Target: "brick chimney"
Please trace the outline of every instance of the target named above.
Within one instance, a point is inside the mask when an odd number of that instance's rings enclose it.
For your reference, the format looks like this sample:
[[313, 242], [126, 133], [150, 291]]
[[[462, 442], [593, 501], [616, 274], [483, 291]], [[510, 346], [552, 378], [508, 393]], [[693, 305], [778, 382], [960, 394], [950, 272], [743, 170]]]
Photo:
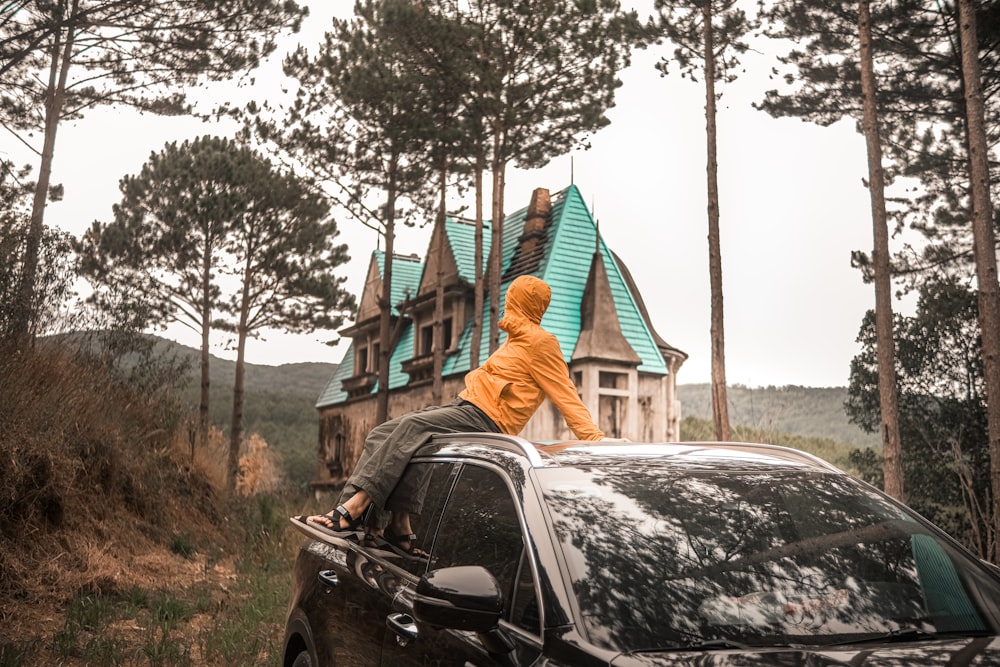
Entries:
[[552, 207], [549, 191], [544, 188], [538, 188], [533, 191], [526, 215], [523, 232], [519, 240], [522, 253], [529, 253], [535, 249], [541, 239], [545, 237], [544, 230], [546, 224], [551, 217]]
[[522, 233], [518, 239], [519, 244], [505, 277], [511, 277], [524, 274], [531, 274], [537, 270], [544, 252], [547, 239], [547, 227], [552, 215], [552, 205], [549, 190], [544, 188], [538, 188], [533, 191], [526, 214]]

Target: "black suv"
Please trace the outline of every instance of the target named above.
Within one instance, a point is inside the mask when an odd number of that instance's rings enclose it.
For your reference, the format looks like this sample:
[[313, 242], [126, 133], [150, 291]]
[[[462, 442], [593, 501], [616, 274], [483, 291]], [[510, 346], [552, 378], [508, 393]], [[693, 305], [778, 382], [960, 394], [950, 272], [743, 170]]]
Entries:
[[769, 445], [725, 443], [632, 444], [571, 442], [539, 445], [502, 435], [464, 434], [436, 438], [414, 457], [407, 474], [426, 489], [423, 509], [413, 520], [419, 548], [404, 556], [359, 535], [345, 539], [295, 521], [309, 536], [297, 558], [284, 644], [284, 664], [351, 667], [374, 665], [517, 665], [649, 667], [655, 665], [1000, 665], [1000, 575], [933, 525], [865, 483], [806, 453]]

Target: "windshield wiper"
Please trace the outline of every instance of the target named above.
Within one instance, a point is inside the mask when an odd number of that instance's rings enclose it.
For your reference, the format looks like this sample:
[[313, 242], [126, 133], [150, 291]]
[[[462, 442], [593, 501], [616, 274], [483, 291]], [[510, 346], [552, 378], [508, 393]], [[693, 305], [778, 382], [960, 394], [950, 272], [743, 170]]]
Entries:
[[747, 649], [751, 647], [747, 644], [730, 639], [720, 638], [714, 638], [691, 643], [684, 647], [686, 650], [710, 650], [733, 649]]
[[730, 639], [720, 638], [714, 638], [712, 639], [692, 639], [680, 641], [674, 645], [665, 647], [634, 649], [628, 652], [629, 654], [638, 653], [661, 652], [690, 651], [709, 651], [714, 650], [737, 649], [743, 650], [751, 648], [750, 645]]
[[833, 645], [844, 645], [878, 643], [889, 643], [949, 639], [964, 637], [980, 636], [986, 633], [980, 630], [956, 631], [941, 632], [929, 631], [914, 627], [900, 628], [885, 633], [868, 636], [861, 638], [838, 642]]

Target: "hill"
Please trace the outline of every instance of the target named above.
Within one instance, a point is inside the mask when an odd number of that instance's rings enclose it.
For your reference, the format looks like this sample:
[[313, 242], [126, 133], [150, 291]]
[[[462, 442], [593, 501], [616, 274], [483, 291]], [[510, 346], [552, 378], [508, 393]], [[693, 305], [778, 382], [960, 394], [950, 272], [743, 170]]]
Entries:
[[[246, 434], [257, 432], [280, 457], [289, 480], [298, 486], [306, 484], [315, 478], [318, 440], [318, 421], [315, 402], [337, 367], [336, 363], [307, 362], [280, 365], [246, 364], [243, 426]], [[186, 381], [181, 390], [181, 400], [191, 415], [196, 414], [200, 395], [200, 354], [196, 349], [155, 336], [153, 355], [162, 360], [172, 360], [186, 364]], [[223, 431], [227, 431], [231, 422], [232, 395], [236, 362], [210, 355], [210, 420]]]
[[[878, 434], [870, 434], [849, 422], [843, 406], [848, 396], [846, 387], [818, 388], [795, 386], [752, 388], [741, 385], [732, 385], [727, 390], [730, 420], [733, 426], [743, 426], [765, 432], [788, 433], [833, 440], [858, 447], [877, 447], [881, 444]], [[682, 405], [682, 416], [712, 420], [710, 384], [678, 384], [678, 395]]]
[[[337, 367], [336, 363], [307, 362], [279, 365], [269, 365], [246, 363], [245, 389], [278, 394], [287, 394], [310, 398], [314, 403]], [[158, 356], [171, 356], [189, 364], [192, 379], [200, 380], [200, 354], [198, 350], [154, 335], [155, 340], [154, 353]], [[225, 386], [231, 388], [235, 378], [235, 362], [210, 354], [210, 381], [212, 385]]]

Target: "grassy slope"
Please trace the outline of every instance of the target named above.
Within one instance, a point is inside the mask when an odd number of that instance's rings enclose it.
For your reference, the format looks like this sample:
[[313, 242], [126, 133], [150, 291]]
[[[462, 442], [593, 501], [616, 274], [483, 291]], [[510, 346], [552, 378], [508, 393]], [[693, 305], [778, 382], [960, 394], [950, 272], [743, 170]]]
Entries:
[[0, 354], [0, 538], [0, 665], [16, 667], [44, 664], [77, 665], [228, 665], [277, 664], [292, 555], [301, 538], [288, 528], [287, 517], [303, 503], [293, 494], [244, 498], [224, 491], [224, 443], [198, 451], [193, 461], [175, 428], [182, 424], [159, 393], [139, 391], [102, 366], [57, 340], [17, 354]]

